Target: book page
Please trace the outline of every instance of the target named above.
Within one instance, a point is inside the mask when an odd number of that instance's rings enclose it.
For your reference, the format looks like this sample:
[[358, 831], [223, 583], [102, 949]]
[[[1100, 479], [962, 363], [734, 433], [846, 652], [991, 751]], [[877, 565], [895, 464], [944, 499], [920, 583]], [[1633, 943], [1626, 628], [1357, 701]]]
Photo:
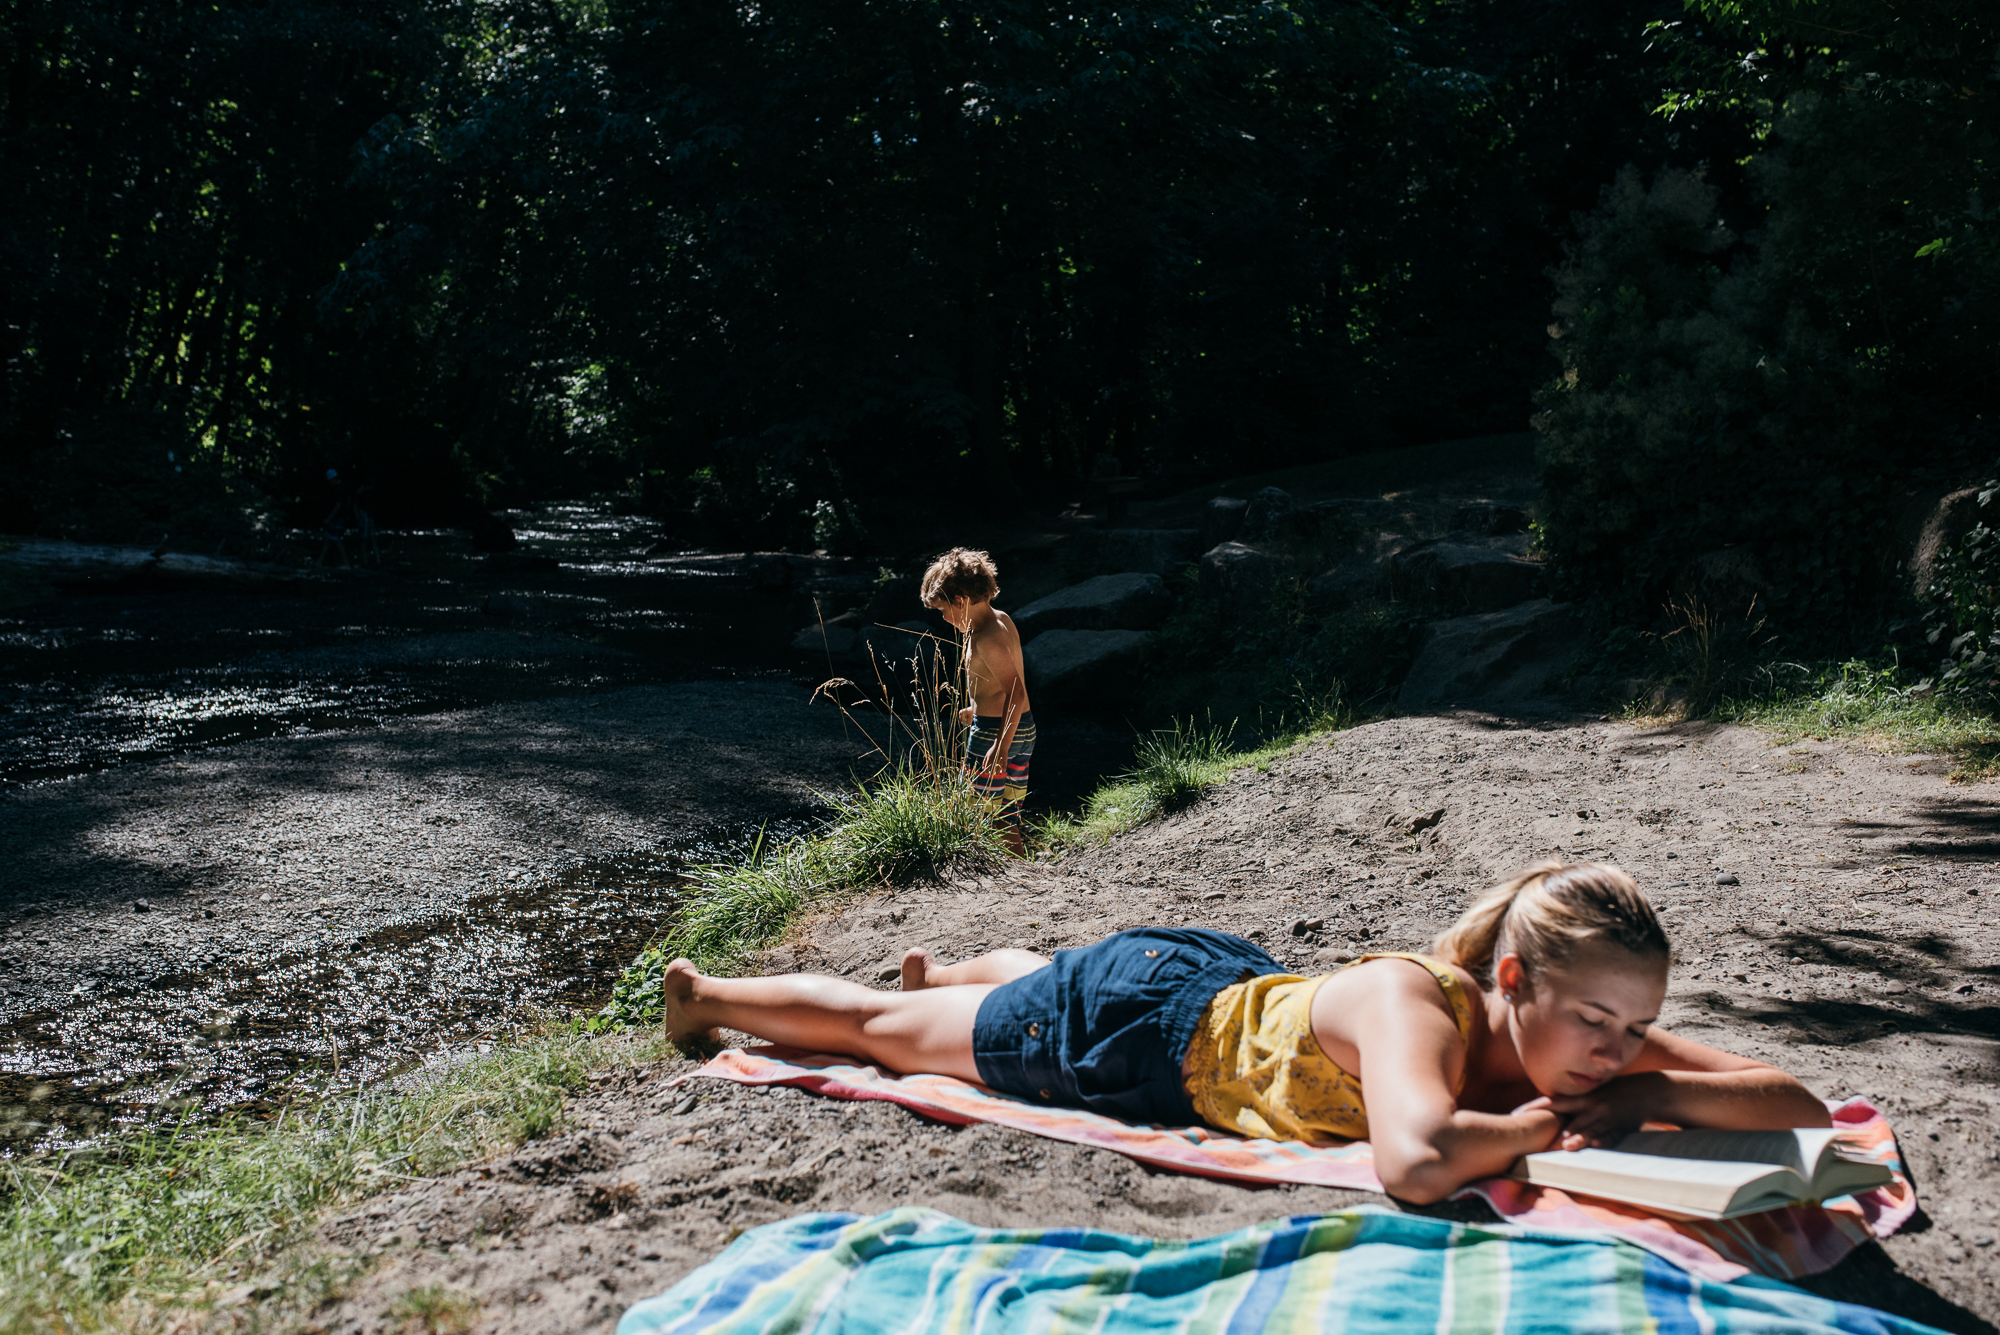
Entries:
[[1626, 1137], [1614, 1147], [1620, 1152], [1652, 1155], [1675, 1159], [1723, 1161], [1766, 1164], [1787, 1167], [1809, 1181], [1839, 1134], [1835, 1129], [1805, 1129], [1760, 1131], [1690, 1130], [1663, 1132], [1640, 1132]]
[[1800, 1195], [1805, 1185], [1802, 1178], [1783, 1167], [1765, 1163], [1632, 1154], [1621, 1150], [1587, 1149], [1572, 1152], [1552, 1151], [1525, 1156], [1513, 1175], [1527, 1181], [1644, 1204], [1649, 1207], [1690, 1210], [1713, 1217], [1725, 1212], [1739, 1196], [1772, 1196], [1780, 1202]]

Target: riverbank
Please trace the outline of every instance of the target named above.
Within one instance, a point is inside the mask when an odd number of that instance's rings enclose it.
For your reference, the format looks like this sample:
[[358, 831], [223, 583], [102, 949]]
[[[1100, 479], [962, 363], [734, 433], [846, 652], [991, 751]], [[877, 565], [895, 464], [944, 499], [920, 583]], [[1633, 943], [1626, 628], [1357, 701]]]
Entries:
[[[2000, 1313], [1991, 1131], [2000, 1107], [1991, 899], [2000, 892], [2000, 845], [1992, 802], [1946, 784], [1936, 763], [1809, 744], [1779, 748], [1749, 729], [1456, 716], [1389, 720], [1326, 737], [1265, 770], [1247, 770], [1181, 812], [1060, 860], [873, 895], [805, 923], [758, 967], [815, 970], [871, 981], [911, 943], [953, 958], [1007, 944], [1054, 950], [1145, 922], [1188, 922], [1255, 936], [1295, 968], [1326, 969], [1362, 950], [1419, 948], [1482, 885], [1541, 855], [1600, 858], [1630, 867], [1660, 903], [1681, 957], [1663, 1023], [1708, 1042], [1786, 1066], [1825, 1097], [1864, 1093], [1891, 1115], [1925, 1211], [1912, 1227], [1806, 1286], [1960, 1332], [1989, 1332]], [[1084, 1223], [1163, 1236], [1200, 1236], [1261, 1218], [1379, 1199], [1320, 1188], [1255, 1189], [1146, 1170], [1112, 1153], [1057, 1144], [998, 1127], [935, 1127], [898, 1108], [706, 1082], [670, 1087], [693, 1063], [672, 1059], [622, 1064], [571, 1105], [560, 1135], [434, 1182], [414, 1183], [324, 1224], [322, 1254], [363, 1258], [373, 1267], [343, 1302], [312, 1317], [326, 1331], [387, 1331], [410, 1294], [447, 1295], [476, 1331], [609, 1330], [620, 1310], [710, 1258], [736, 1231], [804, 1210], [930, 1205], [983, 1225]]]

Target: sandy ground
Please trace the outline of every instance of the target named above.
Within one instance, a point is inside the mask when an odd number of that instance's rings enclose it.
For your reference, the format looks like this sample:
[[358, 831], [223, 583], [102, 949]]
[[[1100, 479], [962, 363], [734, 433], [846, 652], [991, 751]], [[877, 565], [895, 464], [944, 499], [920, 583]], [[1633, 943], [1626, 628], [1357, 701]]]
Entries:
[[[1938, 762], [1807, 746], [1780, 748], [1744, 729], [1535, 722], [1464, 716], [1391, 720], [1343, 733], [1261, 773], [1245, 773], [1182, 813], [1060, 862], [876, 895], [812, 923], [766, 961], [770, 969], [810, 968], [874, 981], [908, 944], [928, 944], [948, 959], [1007, 944], [1058, 949], [1140, 923], [1200, 923], [1252, 936], [1301, 969], [1324, 968], [1361, 949], [1419, 948], [1481, 887], [1544, 855], [1614, 861], [1634, 871], [1663, 908], [1680, 957], [1664, 1022], [1685, 1034], [1787, 1067], [1825, 1097], [1865, 1093], [1891, 1114], [1919, 1187], [1923, 1213], [1911, 1227], [1807, 1286], [1960, 1332], [1991, 1332], [2000, 1307], [1996, 1193], [1996, 899], [2000, 897], [2000, 812], [1985, 789], [1948, 786]], [[377, 1200], [324, 1226], [332, 1250], [377, 1254], [377, 1266], [338, 1309], [316, 1317], [327, 1331], [387, 1331], [391, 1304], [408, 1289], [441, 1283], [476, 1300], [480, 1332], [609, 1331], [626, 1305], [670, 1285], [744, 1229], [806, 1210], [872, 1211], [923, 1203], [981, 1224], [1088, 1224], [1157, 1235], [1200, 1236], [1270, 1217], [1382, 1198], [1315, 1188], [1249, 1188], [1150, 1170], [1109, 1152], [1057, 1144], [1006, 1129], [937, 1127], [898, 1108], [700, 1081], [669, 1087], [688, 1062], [615, 1070], [576, 1104], [568, 1130], [511, 1156]]]

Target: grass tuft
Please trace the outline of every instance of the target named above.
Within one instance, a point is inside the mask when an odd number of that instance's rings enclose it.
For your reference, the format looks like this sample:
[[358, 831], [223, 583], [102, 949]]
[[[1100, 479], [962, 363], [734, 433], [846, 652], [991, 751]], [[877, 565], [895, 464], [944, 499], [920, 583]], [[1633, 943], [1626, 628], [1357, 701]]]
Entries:
[[1296, 700], [1294, 712], [1280, 718], [1276, 734], [1251, 749], [1235, 751], [1232, 740], [1236, 725], [1197, 724], [1192, 720], [1175, 720], [1169, 727], [1144, 734], [1135, 747], [1133, 769], [1095, 789], [1076, 817], [1058, 817], [1042, 825], [1043, 841], [1056, 846], [1100, 843], [1158, 817], [1185, 808], [1211, 788], [1242, 769], [1266, 770], [1315, 738], [1353, 725], [1354, 717], [1333, 692], [1318, 698]]
[[438, 1282], [406, 1290], [392, 1303], [387, 1315], [401, 1323], [403, 1331], [427, 1335], [459, 1335], [470, 1328], [477, 1314], [478, 1304], [472, 1296]]
[[1954, 781], [1972, 781], [2000, 774], [2000, 724], [1987, 704], [1963, 695], [1940, 692], [1895, 665], [1853, 660], [1812, 669], [1795, 668], [1789, 681], [1774, 675], [1764, 691], [1723, 697], [1708, 713], [1718, 721], [1746, 724], [1771, 733], [1779, 746], [1804, 740], [1853, 742], [1879, 751], [1936, 754], [1955, 761]]
[[936, 875], [955, 866], [991, 866], [1006, 856], [1005, 844], [988, 808], [958, 770], [904, 764], [850, 794], [826, 796], [835, 814], [822, 830], [767, 849], [761, 837], [744, 860], [695, 866], [686, 873], [690, 887], [675, 922], [659, 942], [642, 952], [616, 983], [610, 1003], [590, 1022], [594, 1028], [655, 1023], [661, 1016], [661, 989], [666, 965], [683, 955], [708, 972], [726, 972], [742, 966], [753, 953], [777, 939], [800, 912], [829, 897]]
[[410, 1180], [436, 1174], [546, 1134], [559, 1124], [564, 1101], [594, 1065], [651, 1055], [632, 1039], [595, 1039], [566, 1022], [537, 1030], [491, 1054], [452, 1069], [412, 1093], [373, 1092], [284, 1113], [273, 1125], [237, 1120], [215, 1127], [143, 1132], [112, 1139], [55, 1165], [34, 1159], [0, 1160], [0, 1335], [161, 1327], [168, 1316], [247, 1303], [309, 1305], [344, 1277], [328, 1260], [289, 1255], [327, 1208]]

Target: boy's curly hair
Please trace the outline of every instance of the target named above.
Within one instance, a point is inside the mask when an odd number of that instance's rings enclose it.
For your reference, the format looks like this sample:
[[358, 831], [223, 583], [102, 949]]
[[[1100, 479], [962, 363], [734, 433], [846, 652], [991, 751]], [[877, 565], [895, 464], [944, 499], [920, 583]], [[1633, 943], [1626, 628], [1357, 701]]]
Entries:
[[937, 606], [965, 596], [975, 603], [991, 600], [998, 593], [997, 568], [988, 552], [960, 547], [949, 550], [933, 561], [924, 574], [920, 589], [921, 600], [925, 606]]

